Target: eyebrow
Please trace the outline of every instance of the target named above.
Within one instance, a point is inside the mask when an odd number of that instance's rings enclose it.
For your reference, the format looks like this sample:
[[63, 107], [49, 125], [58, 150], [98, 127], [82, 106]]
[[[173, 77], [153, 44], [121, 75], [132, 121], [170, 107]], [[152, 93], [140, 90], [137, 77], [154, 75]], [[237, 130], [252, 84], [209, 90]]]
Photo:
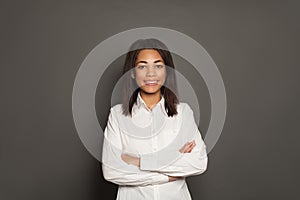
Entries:
[[[164, 63], [164, 61], [162, 60], [155, 60], [154, 63], [156, 63], [160, 62]], [[146, 61], [145, 61], [139, 61], [135, 64], [142, 63], [148, 64], [147, 63]]]

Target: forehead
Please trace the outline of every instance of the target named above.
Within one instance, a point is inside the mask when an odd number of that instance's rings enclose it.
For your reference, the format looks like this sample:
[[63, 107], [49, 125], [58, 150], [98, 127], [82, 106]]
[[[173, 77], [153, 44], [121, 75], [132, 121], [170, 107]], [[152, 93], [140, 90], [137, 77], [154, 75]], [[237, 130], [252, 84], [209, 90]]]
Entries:
[[137, 57], [137, 61], [142, 60], [163, 60], [158, 51], [153, 49], [144, 49], [140, 51]]

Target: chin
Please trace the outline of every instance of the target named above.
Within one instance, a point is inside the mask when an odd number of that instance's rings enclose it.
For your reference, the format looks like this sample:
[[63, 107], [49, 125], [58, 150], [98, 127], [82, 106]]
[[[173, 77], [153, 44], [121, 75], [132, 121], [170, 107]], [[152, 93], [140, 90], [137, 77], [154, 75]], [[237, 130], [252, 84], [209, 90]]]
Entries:
[[149, 94], [155, 94], [161, 91], [160, 90], [161, 87], [157, 88], [154, 89], [155, 88], [151, 89], [150, 88], [146, 88], [142, 87], [144, 88], [140, 88], [142, 92]]

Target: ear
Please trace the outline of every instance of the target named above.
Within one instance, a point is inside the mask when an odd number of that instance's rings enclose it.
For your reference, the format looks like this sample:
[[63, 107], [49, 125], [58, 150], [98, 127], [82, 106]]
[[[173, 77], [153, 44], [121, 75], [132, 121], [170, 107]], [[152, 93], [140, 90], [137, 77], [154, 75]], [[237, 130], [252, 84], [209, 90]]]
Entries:
[[135, 76], [133, 71], [131, 71], [131, 78], [134, 79], [135, 79]]

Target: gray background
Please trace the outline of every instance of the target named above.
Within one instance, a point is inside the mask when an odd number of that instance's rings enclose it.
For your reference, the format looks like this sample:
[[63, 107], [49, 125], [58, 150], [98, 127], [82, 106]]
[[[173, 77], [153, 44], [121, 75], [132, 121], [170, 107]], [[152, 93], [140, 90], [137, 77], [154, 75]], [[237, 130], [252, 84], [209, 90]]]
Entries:
[[[188, 178], [189, 187], [194, 200], [295, 199], [299, 198], [299, 171], [300, 166], [299, 147], [299, 104], [300, 96], [299, 73], [299, 30], [300, 8], [299, 1], [174, 1], [141, 1], [124, 0], [103, 2], [99, 1], [0, 1], [1, 38], [0, 53], [1, 77], [0, 184], [0, 200], [33, 199], [70, 199], [74, 200], [85, 199], [115, 199], [117, 187], [103, 179], [100, 163], [89, 154], [79, 139], [73, 122], [71, 104], [72, 88], [76, 73], [84, 58], [98, 43], [115, 34], [128, 29], [147, 26], [163, 27], [176, 30], [188, 35], [200, 43], [209, 53], [217, 65], [223, 78], [227, 93], [228, 107], [226, 122], [221, 136], [217, 144], [209, 156], [208, 170], [202, 175]], [[112, 86], [103, 83], [110, 80], [116, 80], [119, 75], [116, 69], [123, 62], [118, 58], [105, 73], [115, 75], [101, 79], [96, 97], [98, 115], [101, 126], [105, 126], [110, 100], [108, 99]], [[209, 100], [205, 86], [200, 86], [197, 91], [201, 106], [201, 122], [199, 127], [204, 134], [209, 121]], [[193, 85], [201, 83], [201, 77], [191, 78], [191, 70], [186, 72]], [[177, 62], [185, 63], [182, 59], [176, 58]]]

